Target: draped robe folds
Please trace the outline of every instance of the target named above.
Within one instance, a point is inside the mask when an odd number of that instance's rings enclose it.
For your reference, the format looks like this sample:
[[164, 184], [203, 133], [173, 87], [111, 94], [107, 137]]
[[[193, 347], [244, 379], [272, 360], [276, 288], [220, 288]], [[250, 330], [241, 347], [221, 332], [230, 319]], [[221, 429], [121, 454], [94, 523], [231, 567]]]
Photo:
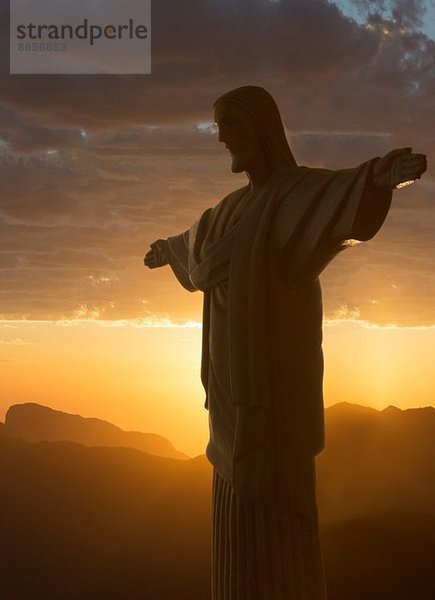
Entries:
[[210, 435], [207, 456], [216, 469], [238, 495], [247, 500], [274, 506], [285, 512], [300, 514], [308, 511], [304, 489], [304, 470], [308, 457], [314, 457], [324, 446], [324, 432], [322, 385], [323, 372], [322, 339], [322, 304], [319, 275], [332, 258], [346, 246], [349, 239], [369, 240], [381, 227], [391, 204], [391, 192], [377, 190], [372, 183], [372, 172], [376, 158], [355, 168], [335, 171], [302, 167], [293, 167], [274, 173], [258, 191], [246, 186], [230, 194], [213, 208], [208, 209], [188, 231], [167, 240], [169, 263], [179, 281], [188, 291], [204, 291], [202, 364], [201, 375], [206, 394], [206, 406], [209, 410]]

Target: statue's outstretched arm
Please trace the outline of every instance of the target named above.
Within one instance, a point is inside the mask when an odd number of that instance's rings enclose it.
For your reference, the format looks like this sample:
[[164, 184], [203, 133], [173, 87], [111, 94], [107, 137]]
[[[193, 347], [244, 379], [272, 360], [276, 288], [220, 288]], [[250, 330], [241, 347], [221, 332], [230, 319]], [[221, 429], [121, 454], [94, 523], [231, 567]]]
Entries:
[[351, 238], [356, 240], [365, 241], [371, 239], [381, 227], [386, 217], [390, 207], [393, 190], [410, 185], [420, 178], [427, 168], [427, 160], [424, 154], [413, 153], [411, 147], [393, 150], [374, 162], [372, 173], [368, 181], [363, 195], [359, 204], [359, 208], [353, 223]]

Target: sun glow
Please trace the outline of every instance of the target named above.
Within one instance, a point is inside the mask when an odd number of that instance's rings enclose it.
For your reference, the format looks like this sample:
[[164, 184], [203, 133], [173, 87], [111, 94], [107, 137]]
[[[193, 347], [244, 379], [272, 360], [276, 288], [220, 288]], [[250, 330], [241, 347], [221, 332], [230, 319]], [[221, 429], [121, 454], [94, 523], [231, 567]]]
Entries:
[[[167, 438], [180, 450], [191, 456], [203, 453], [208, 437], [207, 414], [203, 407], [204, 395], [200, 379], [201, 325], [195, 321], [173, 323], [169, 317], [163, 318], [150, 316], [146, 319], [109, 321], [91, 320], [35, 321], [4, 321], [0, 323], [0, 374], [3, 392], [0, 407], [0, 421], [10, 404], [32, 401], [68, 412], [105, 419], [125, 429], [157, 433]], [[433, 404], [435, 396], [432, 351], [435, 340], [435, 327], [400, 327], [394, 324], [383, 326], [364, 321], [344, 310], [341, 316], [324, 322], [325, 377], [324, 385], [326, 405], [347, 401], [380, 408], [393, 404], [402, 408]]]

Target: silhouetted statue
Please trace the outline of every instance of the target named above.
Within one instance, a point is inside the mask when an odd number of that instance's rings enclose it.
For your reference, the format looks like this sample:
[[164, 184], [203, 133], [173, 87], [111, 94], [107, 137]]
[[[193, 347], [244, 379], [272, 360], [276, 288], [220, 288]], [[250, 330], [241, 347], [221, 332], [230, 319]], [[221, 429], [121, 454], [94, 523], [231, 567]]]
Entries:
[[229, 194], [216, 206], [207, 210], [187, 232], [153, 243], [143, 262], [152, 269], [169, 263], [180, 283], [188, 290], [204, 292], [202, 366], [201, 373], [209, 412], [210, 440], [205, 453], [214, 467], [213, 490], [213, 557], [212, 596], [214, 600], [322, 600], [326, 599], [315, 496], [315, 456], [324, 446], [322, 383], [322, 308], [319, 275], [331, 259], [354, 239], [369, 240], [379, 230], [389, 210], [393, 188], [419, 178], [426, 169], [426, 156], [412, 153], [410, 148], [394, 150], [382, 158], [374, 158], [355, 168], [335, 171], [297, 166], [286, 139], [279, 111], [271, 95], [261, 87], [247, 86], [225, 93], [214, 105], [219, 137], [231, 154], [233, 172], [247, 172], [249, 184]]

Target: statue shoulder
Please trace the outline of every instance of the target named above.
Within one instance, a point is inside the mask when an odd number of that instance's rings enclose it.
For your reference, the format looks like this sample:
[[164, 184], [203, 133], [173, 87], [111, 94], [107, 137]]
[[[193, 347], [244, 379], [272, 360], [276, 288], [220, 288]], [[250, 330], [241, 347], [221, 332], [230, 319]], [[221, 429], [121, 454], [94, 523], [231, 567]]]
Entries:
[[238, 201], [242, 196], [248, 192], [250, 188], [249, 184], [230, 192], [227, 196], [223, 198], [219, 204], [230, 204]]
[[233, 191], [228, 194], [220, 201], [215, 205], [206, 209], [192, 226], [191, 229], [196, 231], [199, 228], [208, 228], [212, 222], [218, 219], [229, 211], [231, 212], [234, 207], [242, 196], [249, 190], [249, 185], [246, 185]]
[[211, 214], [216, 215], [222, 211], [231, 210], [234, 205], [239, 201], [241, 197], [245, 195], [249, 190], [249, 185], [246, 185], [233, 191], [228, 194], [217, 204], [211, 209]]

